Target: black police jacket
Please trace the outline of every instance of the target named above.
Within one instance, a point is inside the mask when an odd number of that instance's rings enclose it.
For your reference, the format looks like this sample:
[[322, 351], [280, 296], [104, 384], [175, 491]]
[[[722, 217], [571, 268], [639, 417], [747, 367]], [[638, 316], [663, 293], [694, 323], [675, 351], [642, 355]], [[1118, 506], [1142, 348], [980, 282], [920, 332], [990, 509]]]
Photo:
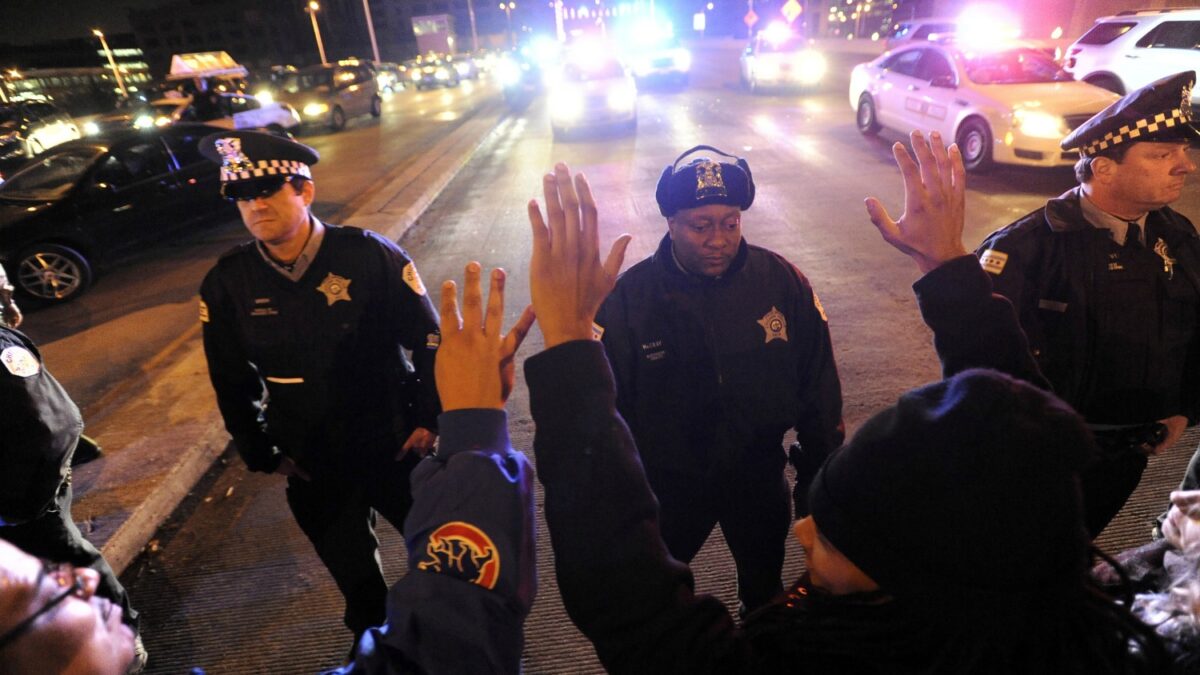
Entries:
[[[856, 602], [852, 597], [830, 602], [807, 596], [803, 578], [786, 597], [737, 626], [722, 603], [712, 596], [695, 594], [692, 570], [670, 556], [660, 536], [657, 505], [631, 435], [616, 410], [617, 383], [600, 346], [590, 341], [571, 341], [529, 358], [524, 365], [536, 431], [534, 446], [539, 480], [544, 484], [544, 512], [554, 551], [556, 578], [567, 613], [591, 643], [609, 673], [802, 673], [927, 672], [942, 665], [942, 672], [978, 672], [939, 661], [956, 648], [954, 638], [910, 620], [889, 603]], [[991, 367], [1042, 387], [1048, 386], [1031, 357], [1008, 300], [991, 293], [989, 279], [972, 256], [962, 256], [928, 273], [914, 285], [922, 316], [933, 331], [935, 345], [946, 377], [973, 367]], [[950, 612], [946, 624], [960, 617]]]
[[0, 525], [15, 525], [37, 518], [52, 504], [59, 487], [68, 474], [70, 459], [84, 425], [78, 408], [59, 383], [45, 368], [39, 351], [30, 339], [16, 330], [0, 326], [0, 458]]
[[[440, 337], [437, 316], [410, 258], [398, 245], [370, 231], [327, 225], [322, 243], [309, 268], [296, 283], [285, 278], [263, 260], [253, 241], [243, 244], [222, 256], [201, 287], [201, 319], [210, 375], [224, 421], [249, 469], [272, 472], [285, 454], [309, 471], [337, 473], [365, 468], [399, 450], [410, 431], [418, 426], [434, 430], [440, 408], [433, 377], [433, 360]], [[415, 374], [400, 348], [411, 349]]]
[[[1200, 333], [1196, 325], [1196, 296], [1200, 288], [1200, 240], [1190, 220], [1167, 207], [1151, 212], [1146, 220], [1147, 248], [1154, 250], [1160, 237], [1165, 245], [1160, 254], [1171, 259], [1171, 279], [1162, 268], [1166, 261], [1145, 253], [1156, 267], [1140, 285], [1118, 281], [1134, 272], [1120, 259], [1107, 231], [1092, 226], [1083, 216], [1078, 187], [987, 237], [977, 251], [985, 270], [991, 272], [995, 291], [1012, 300], [1037, 362], [1058, 395], [1095, 423], [1143, 423], [1182, 413], [1194, 424], [1200, 416]], [[1127, 345], [1122, 357], [1101, 358], [1100, 339]]]
[[844, 437], [841, 392], [825, 314], [807, 279], [793, 265], [772, 251], [742, 243], [727, 273], [717, 279], [684, 273], [674, 261], [669, 235], [664, 237], [655, 254], [624, 272], [595, 319], [618, 382], [618, 408], [630, 426], [647, 466], [698, 475], [731, 462], [746, 462], [780, 451], [781, 436], [793, 426], [804, 452], [820, 458], [840, 445]]

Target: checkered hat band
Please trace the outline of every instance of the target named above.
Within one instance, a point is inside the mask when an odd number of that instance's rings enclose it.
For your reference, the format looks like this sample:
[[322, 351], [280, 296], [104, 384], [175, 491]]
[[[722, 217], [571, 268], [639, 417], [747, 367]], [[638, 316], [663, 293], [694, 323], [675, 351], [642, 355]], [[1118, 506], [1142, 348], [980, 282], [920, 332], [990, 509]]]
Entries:
[[1141, 119], [1132, 124], [1122, 126], [1117, 130], [1109, 133], [1084, 147], [1083, 156], [1092, 156], [1107, 149], [1122, 143], [1135, 140], [1143, 136], [1154, 134], [1161, 130], [1171, 128], [1179, 124], [1187, 123], [1187, 119], [1181, 108], [1175, 108], [1170, 114], [1160, 113], [1152, 117]]
[[225, 167], [221, 167], [220, 176], [222, 182], [238, 181], [277, 175], [295, 175], [311, 179], [311, 171], [309, 166], [301, 162], [292, 160], [266, 160], [253, 163], [251, 167], [238, 171], [233, 171]]

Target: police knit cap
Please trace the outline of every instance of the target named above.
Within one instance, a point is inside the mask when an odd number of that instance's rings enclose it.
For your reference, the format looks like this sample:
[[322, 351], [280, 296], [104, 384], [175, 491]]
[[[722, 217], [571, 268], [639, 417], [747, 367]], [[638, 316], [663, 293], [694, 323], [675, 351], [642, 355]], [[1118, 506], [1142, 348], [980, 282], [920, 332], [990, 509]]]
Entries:
[[1098, 113], [1066, 137], [1061, 143], [1062, 150], [1078, 149], [1084, 157], [1094, 156], [1115, 147], [1135, 142], [1188, 142], [1200, 146], [1200, 134], [1193, 125], [1191, 98], [1196, 76], [1193, 71], [1184, 71], [1158, 80], [1130, 93]]
[[[737, 206], [744, 211], [753, 203], [755, 188], [747, 160], [730, 155], [710, 146], [701, 145], [684, 152], [674, 163], [664, 169], [656, 189], [656, 198], [662, 216], [670, 218], [681, 210], [716, 204]], [[707, 157], [697, 158], [683, 166], [679, 165], [686, 157], [700, 151], [708, 151], [730, 158], [734, 162], [722, 162]]]
[[313, 148], [289, 139], [262, 132], [250, 131], [227, 131], [208, 135], [199, 141], [199, 149], [204, 156], [220, 165], [220, 179], [222, 183], [250, 181], [273, 176], [297, 176], [312, 179], [311, 166], [319, 162], [319, 153]]
[[819, 532], [886, 591], [932, 603], [948, 599], [980, 598], [989, 601], [1005, 595], [1061, 589], [1082, 576], [1087, 565], [1089, 541], [1083, 523], [1077, 472], [1094, 451], [1094, 441], [1078, 415], [1063, 401], [1024, 382], [993, 371], [971, 369], [944, 381], [906, 392], [895, 405], [871, 418], [847, 444], [831, 455], [810, 486], [810, 508]]

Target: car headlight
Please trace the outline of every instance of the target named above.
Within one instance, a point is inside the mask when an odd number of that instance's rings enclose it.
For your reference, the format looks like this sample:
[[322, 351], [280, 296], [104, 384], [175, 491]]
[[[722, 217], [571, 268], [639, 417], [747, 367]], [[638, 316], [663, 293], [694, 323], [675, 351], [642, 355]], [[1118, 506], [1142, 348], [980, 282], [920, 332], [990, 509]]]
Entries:
[[170, 125], [172, 121], [170, 117], [164, 116], [160, 116], [154, 119], [154, 125], [160, 127]]
[[154, 127], [157, 124], [155, 118], [149, 115], [139, 115], [134, 120], [133, 124], [134, 128], [142, 129]]
[[692, 56], [690, 51], [684, 48], [679, 48], [673, 51], [673, 56], [674, 62], [677, 68], [685, 72], [689, 71], [692, 64]]
[[264, 106], [271, 105], [274, 101], [273, 94], [268, 90], [261, 90], [253, 96]]
[[827, 71], [827, 63], [825, 58], [820, 52], [809, 50], [798, 53], [794, 66], [798, 81], [806, 85], [813, 85], [821, 81]]
[[100, 129], [98, 125], [95, 122], [89, 121], [84, 123], [83, 128], [83, 132], [87, 135], [95, 135], [99, 133]]
[[329, 108], [327, 103], [313, 102], [305, 105], [302, 111], [304, 116], [311, 117], [317, 117], [323, 115], [328, 112]]
[[556, 120], [573, 121], [582, 116], [583, 108], [583, 94], [574, 88], [564, 88], [556, 91], [550, 98], [549, 104], [551, 117]]
[[521, 78], [521, 71], [519, 66], [515, 63], [506, 59], [500, 63], [496, 71], [497, 78], [502, 87], [510, 87], [517, 84]]
[[470, 71], [471, 65], [467, 63], [457, 63], [454, 67], [460, 76], [467, 76]]
[[1062, 139], [1068, 132], [1061, 117], [1043, 111], [1035, 110], [1018, 109], [1013, 112], [1013, 117], [1016, 127], [1022, 134], [1033, 138], [1054, 139]]
[[410, 74], [411, 79], [414, 81], [420, 81], [422, 77], [421, 69], [414, 69]]
[[440, 80], [448, 80], [450, 76], [449, 71], [444, 67], [438, 67], [434, 74], [435, 79]]
[[606, 100], [609, 109], [616, 111], [626, 111], [630, 110], [634, 107], [636, 99], [636, 90], [628, 86], [612, 87], [607, 93]]

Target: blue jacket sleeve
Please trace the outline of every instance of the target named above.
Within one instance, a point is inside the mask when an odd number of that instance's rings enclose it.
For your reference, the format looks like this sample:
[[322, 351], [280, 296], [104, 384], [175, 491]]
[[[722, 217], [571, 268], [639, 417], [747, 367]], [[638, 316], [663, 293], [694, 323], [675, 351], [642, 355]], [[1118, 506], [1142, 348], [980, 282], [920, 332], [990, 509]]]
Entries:
[[443, 413], [438, 420], [441, 431], [439, 452], [419, 463], [412, 476], [414, 503], [404, 525], [410, 571], [389, 592], [386, 624], [365, 634], [355, 662], [338, 673], [519, 673], [523, 643], [523, 624], [536, 594], [535, 537], [531, 467], [524, 455], [511, 449], [503, 410], [471, 409]]

